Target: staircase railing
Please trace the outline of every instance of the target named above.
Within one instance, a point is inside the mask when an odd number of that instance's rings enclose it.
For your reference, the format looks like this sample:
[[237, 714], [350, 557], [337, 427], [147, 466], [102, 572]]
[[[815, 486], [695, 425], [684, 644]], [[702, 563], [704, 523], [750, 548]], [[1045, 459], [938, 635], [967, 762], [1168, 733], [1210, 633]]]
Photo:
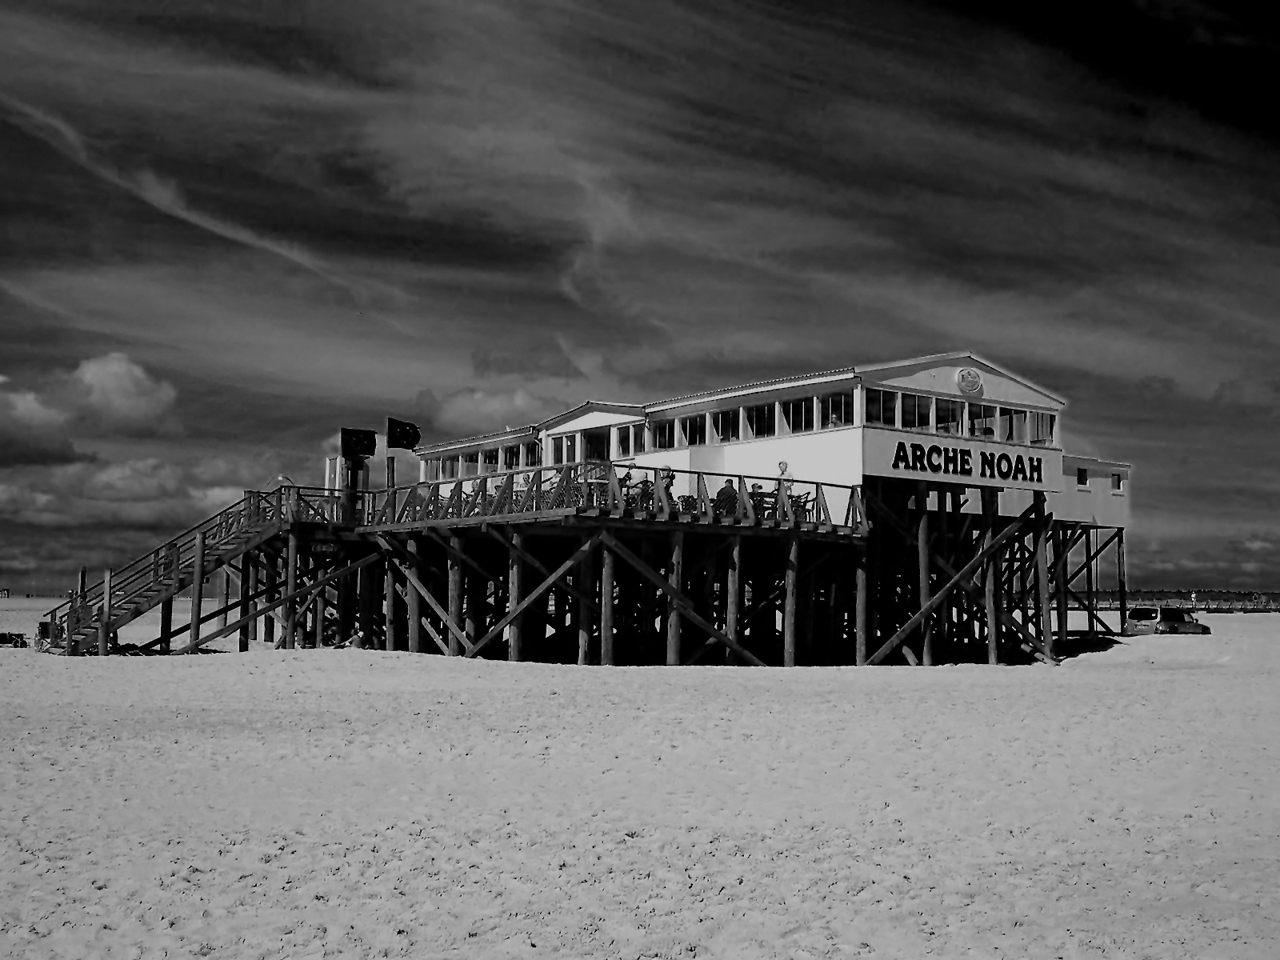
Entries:
[[[197, 535], [204, 533], [206, 555], [217, 552], [218, 546], [236, 533], [265, 526], [286, 523], [303, 512], [310, 516], [324, 509], [310, 488], [282, 487], [269, 492], [247, 491], [242, 499], [164, 542], [149, 552], [111, 571], [110, 596], [106, 607], [111, 610], [127, 605], [154, 584], [167, 578], [176, 578], [184, 568], [194, 563]], [[84, 626], [97, 621], [103, 606], [105, 581], [100, 580], [46, 613], [46, 618], [54, 623], [52, 636], [65, 638]]]

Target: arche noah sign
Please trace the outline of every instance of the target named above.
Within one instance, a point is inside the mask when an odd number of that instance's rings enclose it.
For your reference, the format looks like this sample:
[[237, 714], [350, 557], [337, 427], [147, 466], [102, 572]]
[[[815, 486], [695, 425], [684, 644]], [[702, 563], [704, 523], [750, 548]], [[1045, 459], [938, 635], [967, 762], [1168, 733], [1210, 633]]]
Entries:
[[1033, 450], [1013, 445], [990, 443], [969, 443], [956, 439], [937, 437], [910, 438], [896, 432], [868, 430], [866, 438], [864, 472], [868, 474], [904, 478], [1030, 489], [1057, 490], [1061, 484], [1056, 480], [1061, 474], [1061, 451], [1048, 449]]

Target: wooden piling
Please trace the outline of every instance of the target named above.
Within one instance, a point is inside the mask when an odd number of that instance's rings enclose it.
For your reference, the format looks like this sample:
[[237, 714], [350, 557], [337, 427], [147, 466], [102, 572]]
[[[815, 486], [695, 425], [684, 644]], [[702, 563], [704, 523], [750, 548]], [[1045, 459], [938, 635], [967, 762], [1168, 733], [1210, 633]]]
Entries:
[[292, 597], [285, 604], [285, 618], [283, 644], [286, 649], [294, 649], [296, 644], [296, 635], [297, 601], [291, 596], [297, 592], [298, 572], [298, 556], [299, 544], [297, 534], [291, 530], [288, 536], [286, 560], [286, 595]]
[[[670, 666], [678, 666], [681, 662], [681, 625], [680, 614], [674, 599], [668, 597], [667, 612], [666, 663]], [[675, 591], [682, 592], [684, 545], [684, 535], [682, 531], [677, 531], [671, 534], [670, 543], [670, 559], [668, 573], [668, 582]]]
[[[448, 598], [448, 614], [450, 622], [459, 629], [464, 629], [463, 612], [463, 569], [456, 555], [461, 554], [462, 546], [460, 538], [454, 536], [449, 539], [453, 549], [447, 556]], [[461, 642], [453, 631], [449, 631], [448, 648], [450, 656], [459, 656], [462, 652]]]
[[1117, 531], [1116, 548], [1117, 579], [1120, 626], [1122, 635], [1126, 627], [1128, 619], [1127, 596], [1127, 579], [1124, 531], [1122, 527]]
[[[239, 582], [239, 618], [243, 620], [253, 613], [254, 604], [252, 597], [256, 590], [256, 567], [251, 550], [242, 557]], [[242, 624], [238, 636], [238, 651], [242, 653], [249, 652], [251, 632], [255, 622], [250, 618]]]
[[203, 531], [198, 531], [195, 535], [191, 593], [191, 615], [189, 629], [189, 642], [194, 643], [198, 642], [201, 630], [200, 624], [202, 607], [205, 553], [205, 535]]
[[1050, 602], [1050, 590], [1048, 570], [1048, 547], [1050, 536], [1050, 518], [1046, 511], [1046, 500], [1044, 492], [1036, 491], [1033, 495], [1037, 508], [1037, 523], [1034, 542], [1035, 548], [1035, 559], [1038, 596], [1039, 627], [1045, 655], [1051, 659], [1054, 655], [1054, 640], [1052, 616]]
[[219, 614], [218, 621], [218, 626], [220, 629], [226, 627], [228, 620], [228, 612], [231, 602], [231, 586], [229, 570], [225, 563], [220, 569], [221, 585], [221, 600], [220, 609], [223, 611]]
[[601, 608], [600, 629], [601, 665], [611, 666], [615, 663], [614, 639], [614, 595], [615, 557], [611, 551], [602, 547], [600, 589], [600, 602]]
[[111, 613], [112, 578], [112, 572], [110, 568], [105, 568], [103, 578], [103, 594], [97, 636], [98, 655], [103, 657], [108, 656]]
[[866, 549], [863, 547], [858, 549], [855, 572], [855, 665], [865, 667], [867, 658], [868, 632], [868, 593]]
[[[507, 610], [508, 616], [517, 610], [522, 594], [522, 579], [523, 563], [519, 552], [523, 549], [523, 535], [517, 533], [512, 535], [508, 552], [508, 573]], [[522, 640], [523, 614], [516, 614], [507, 627], [508, 659], [512, 662], [519, 662], [523, 657]]]
[[[921, 608], [927, 605], [931, 599], [930, 590], [930, 571], [928, 506], [929, 488], [927, 484], [921, 484], [917, 489], [916, 497], [918, 510], [917, 527], [918, 602]], [[933, 665], [933, 616], [925, 617], [921, 625], [922, 635], [922, 663], [927, 666]]]
[[1068, 596], [1066, 579], [1068, 575], [1070, 534], [1068, 530], [1059, 526], [1056, 531], [1055, 570], [1057, 625], [1057, 640], [1060, 653], [1066, 649], [1068, 633]]
[[799, 558], [799, 539], [792, 535], [787, 542], [787, 553], [784, 577], [783, 642], [783, 666], [792, 667], [796, 665], [796, 617], [797, 585]]
[[[263, 553], [265, 563], [263, 574], [265, 591], [264, 605], [271, 605], [278, 597], [279, 590], [278, 583], [277, 556], [273, 553]], [[276, 638], [276, 617], [268, 616], [262, 620], [262, 634], [263, 640], [269, 647], [274, 647]]]
[[[989, 665], [999, 665], [1000, 611], [999, 582], [1001, 576], [1000, 551], [991, 551], [983, 566], [984, 599], [988, 661]], [[981, 493], [984, 532], [983, 539], [984, 550], [990, 547], [995, 536], [995, 528], [998, 521], [998, 491], [984, 488]]]
[[[741, 569], [742, 557], [742, 539], [739, 534], [731, 537], [731, 551], [726, 580], [725, 615], [725, 634], [740, 644], [739, 629], [740, 606], [742, 594]], [[726, 646], [725, 651], [725, 662], [732, 662], [733, 650]]]
[[161, 602], [160, 611], [160, 625], [158, 650], [163, 654], [168, 655], [171, 651], [171, 641], [173, 633], [173, 600], [171, 596]]
[[[421, 617], [420, 602], [420, 594], [412, 586], [406, 585], [406, 594], [405, 598], [407, 627], [407, 642], [409, 653], [423, 653], [424, 630]], [[415, 576], [421, 576], [418, 560], [420, 548], [417, 538], [411, 535], [407, 542], [407, 549], [411, 559], [411, 567]]]
[[588, 553], [579, 564], [575, 577], [580, 593], [578, 600], [577, 621], [578, 644], [577, 659], [578, 665], [587, 665], [590, 661], [590, 643], [593, 631], [593, 605], [589, 598], [594, 594], [594, 572], [593, 553]]

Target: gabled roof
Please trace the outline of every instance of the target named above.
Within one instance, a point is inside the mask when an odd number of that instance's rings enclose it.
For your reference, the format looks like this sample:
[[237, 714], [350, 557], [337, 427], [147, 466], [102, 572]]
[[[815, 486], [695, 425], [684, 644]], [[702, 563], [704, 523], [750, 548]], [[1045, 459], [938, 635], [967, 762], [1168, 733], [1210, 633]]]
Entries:
[[997, 364], [969, 351], [958, 351], [878, 364], [861, 365], [856, 368], [858, 373], [868, 379], [888, 379], [895, 375], [909, 373], [944, 364], [967, 360], [973, 365], [980, 368], [984, 367], [990, 371], [1015, 382], [1028, 389], [1041, 394], [1059, 404], [1066, 405], [1067, 401], [1035, 383]]
[[546, 430], [590, 412], [602, 412], [630, 416], [643, 417], [645, 407], [638, 404], [619, 403], [591, 400], [587, 400], [568, 410], [539, 422], [536, 426], [539, 430]]

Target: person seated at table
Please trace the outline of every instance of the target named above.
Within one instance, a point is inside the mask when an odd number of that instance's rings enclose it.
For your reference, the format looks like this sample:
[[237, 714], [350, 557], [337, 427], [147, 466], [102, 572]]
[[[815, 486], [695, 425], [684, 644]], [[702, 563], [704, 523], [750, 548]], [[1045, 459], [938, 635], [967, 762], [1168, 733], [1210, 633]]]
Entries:
[[725, 482], [716, 495], [714, 503], [715, 512], [722, 515], [730, 516], [736, 514], [738, 502], [738, 493], [732, 478], [726, 478]]

